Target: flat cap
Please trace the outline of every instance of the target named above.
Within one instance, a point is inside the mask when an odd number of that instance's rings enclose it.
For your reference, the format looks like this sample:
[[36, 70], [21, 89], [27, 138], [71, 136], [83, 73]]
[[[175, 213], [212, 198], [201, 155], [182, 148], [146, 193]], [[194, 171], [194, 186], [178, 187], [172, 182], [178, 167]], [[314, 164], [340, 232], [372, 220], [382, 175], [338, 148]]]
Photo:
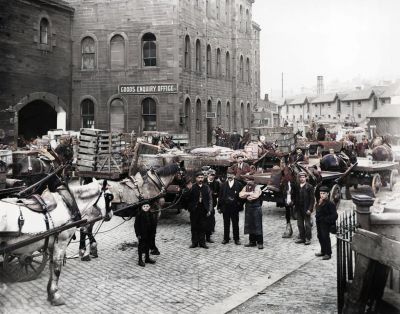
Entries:
[[328, 193], [330, 191], [329, 187], [325, 186], [321, 186], [319, 189], [320, 192], [327, 192]]

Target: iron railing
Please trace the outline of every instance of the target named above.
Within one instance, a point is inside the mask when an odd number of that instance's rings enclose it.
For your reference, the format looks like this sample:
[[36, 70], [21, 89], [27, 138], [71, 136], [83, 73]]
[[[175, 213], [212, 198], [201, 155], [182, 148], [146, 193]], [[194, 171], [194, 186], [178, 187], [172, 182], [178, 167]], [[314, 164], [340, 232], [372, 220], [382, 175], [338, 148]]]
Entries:
[[342, 313], [343, 308], [344, 304], [344, 299], [347, 286], [349, 282], [353, 280], [354, 272], [355, 258], [356, 260], [355, 252], [351, 248], [351, 241], [357, 225], [355, 212], [351, 212], [347, 213], [340, 215], [337, 221], [337, 231], [336, 235], [337, 243], [337, 299], [338, 314]]

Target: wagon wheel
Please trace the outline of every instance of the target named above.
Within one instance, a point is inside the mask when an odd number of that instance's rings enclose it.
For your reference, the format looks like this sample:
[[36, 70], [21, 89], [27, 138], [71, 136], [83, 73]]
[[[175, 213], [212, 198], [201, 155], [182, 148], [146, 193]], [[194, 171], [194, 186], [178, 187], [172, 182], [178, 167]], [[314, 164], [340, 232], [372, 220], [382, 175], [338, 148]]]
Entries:
[[330, 193], [330, 201], [331, 201], [335, 204], [337, 209], [339, 208], [341, 197], [341, 187], [337, 184], [336, 184], [331, 188]]
[[389, 185], [389, 186], [390, 191], [393, 191], [393, 188], [397, 181], [396, 174], [397, 176], [397, 174], [396, 170], [392, 170], [390, 174]]
[[48, 259], [48, 255], [47, 251], [42, 250], [27, 254], [23, 254], [5, 253], [3, 257], [4, 257], [3, 262], [0, 269], [0, 278], [4, 278], [4, 281], [11, 282], [20, 282], [29, 281], [37, 278], [45, 268]]
[[381, 178], [379, 174], [375, 174], [372, 179], [372, 183], [371, 186], [374, 198], [375, 197], [376, 197], [380, 190], [382, 186]]

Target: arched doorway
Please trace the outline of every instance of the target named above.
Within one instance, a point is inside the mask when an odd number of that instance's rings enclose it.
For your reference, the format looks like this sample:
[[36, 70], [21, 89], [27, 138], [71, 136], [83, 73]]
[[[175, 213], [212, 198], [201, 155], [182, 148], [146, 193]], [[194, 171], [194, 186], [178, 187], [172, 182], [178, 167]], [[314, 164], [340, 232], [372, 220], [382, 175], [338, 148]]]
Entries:
[[[212, 142], [212, 129], [213, 127], [212, 122], [212, 118], [207, 118], [207, 145], [210, 145]], [[212, 104], [211, 100], [208, 100], [207, 105], [207, 112], [212, 112]]]
[[57, 128], [57, 113], [55, 109], [47, 103], [41, 100], [34, 100], [26, 105], [18, 111], [18, 133], [19, 137], [22, 137], [27, 140], [34, 139], [41, 136], [46, 134], [49, 130]]

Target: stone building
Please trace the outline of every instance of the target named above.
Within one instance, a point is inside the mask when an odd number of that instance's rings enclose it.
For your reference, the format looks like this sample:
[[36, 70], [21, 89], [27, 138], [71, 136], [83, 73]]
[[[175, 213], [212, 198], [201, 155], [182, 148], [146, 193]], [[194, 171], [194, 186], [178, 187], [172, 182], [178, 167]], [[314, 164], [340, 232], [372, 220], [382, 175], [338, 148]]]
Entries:
[[267, 127], [275, 127], [279, 126], [279, 120], [278, 105], [275, 103], [269, 100], [268, 94], [265, 94], [264, 99], [259, 99], [258, 103], [252, 108], [252, 116], [251, 127], [260, 127], [262, 126]]
[[250, 125], [250, 109], [259, 95], [259, 27], [251, 21], [252, 0], [201, 0], [197, 1], [177, 0], [134, 0], [130, 1], [114, 0], [68, 0], [75, 9], [73, 29], [72, 129], [93, 125], [97, 128], [139, 132], [149, 130], [167, 131], [173, 134], [187, 134], [192, 144], [203, 145], [211, 142], [212, 127], [220, 123], [226, 130], [241, 130]]
[[[192, 145], [203, 145], [211, 142], [212, 127], [220, 123], [225, 129], [241, 131], [250, 125], [251, 109], [259, 97], [260, 68], [259, 37], [260, 28], [252, 20], [252, 5], [255, 0], [105, 0], [15, 0], [2, 4], [5, 14], [0, 23], [11, 25], [8, 19], [8, 12], [20, 12], [19, 8], [27, 7], [26, 12], [15, 17], [18, 23], [30, 23], [20, 28], [28, 28], [29, 32], [16, 32], [14, 26], [7, 26], [13, 38], [7, 39], [4, 28], [0, 28], [2, 52], [9, 60], [9, 65], [1, 64], [1, 72], [16, 78], [6, 83], [1, 82], [1, 110], [10, 107], [10, 113], [2, 114], [2, 127], [9, 130], [13, 113], [20, 118], [21, 108], [37, 98], [54, 108], [57, 118], [45, 119], [54, 122], [42, 128], [67, 128], [76, 130], [83, 126], [129, 132], [133, 130], [140, 132], [148, 130], [166, 131], [188, 137]], [[44, 49], [40, 43], [40, 17], [43, 12], [48, 19], [48, 48]], [[37, 106], [35, 112], [37, 116], [43, 116], [44, 109]], [[16, 45], [27, 46], [27, 50], [15, 52]], [[10, 135], [22, 134], [17, 126]], [[21, 59], [30, 66], [22, 66]], [[41, 134], [33, 131], [32, 136]]]
[[47, 133], [48, 129], [65, 128], [71, 123], [69, 115], [71, 111], [71, 28], [74, 9], [61, 0], [14, 0], [12, 1], [0, 1], [0, 141], [8, 143], [15, 140], [18, 134], [25, 138], [30, 138]]

